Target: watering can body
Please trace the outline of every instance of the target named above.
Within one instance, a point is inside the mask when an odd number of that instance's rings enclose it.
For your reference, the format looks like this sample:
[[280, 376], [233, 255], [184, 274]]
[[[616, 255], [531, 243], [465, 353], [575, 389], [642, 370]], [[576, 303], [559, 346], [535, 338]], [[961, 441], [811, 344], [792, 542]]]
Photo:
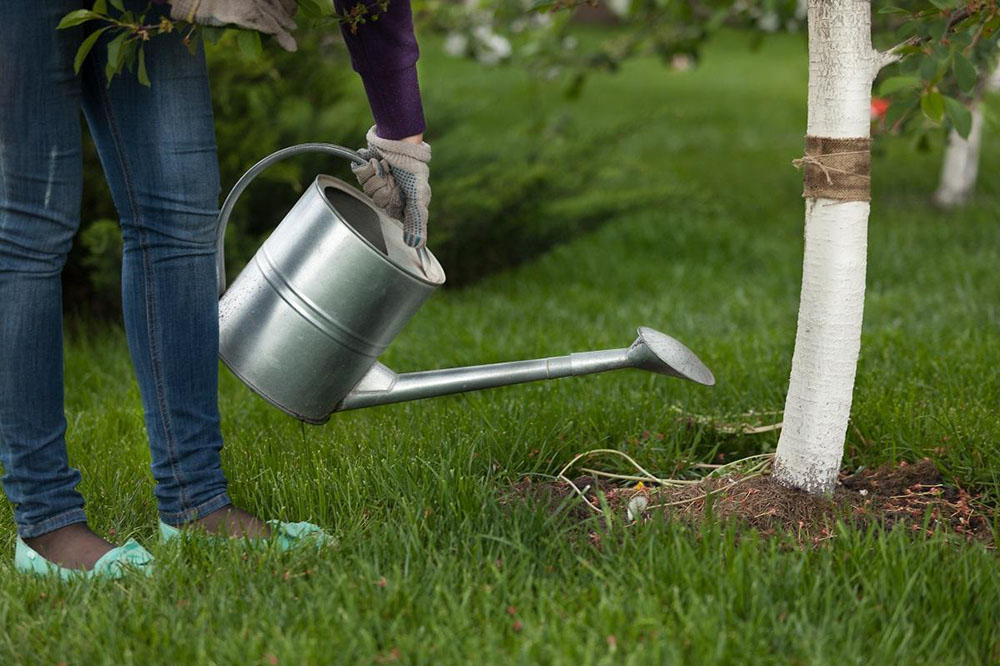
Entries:
[[653, 329], [640, 328], [638, 340], [626, 349], [579, 353], [560, 357], [397, 375], [376, 360], [434, 291], [445, 282], [444, 270], [427, 249], [416, 250], [404, 245], [402, 223], [389, 217], [356, 189], [333, 177], [319, 174], [231, 285], [226, 290], [223, 246], [226, 224], [238, 197], [256, 175], [275, 161], [304, 152], [325, 152], [363, 163], [357, 153], [329, 144], [305, 144], [278, 151], [251, 168], [238, 182], [223, 205], [218, 230], [218, 255], [220, 358], [227, 367], [252, 390], [287, 413], [307, 423], [324, 423], [337, 411], [523, 382], [633, 367], [713, 385], [715, 377], [683, 344]]
[[337, 178], [319, 175], [259, 249], [220, 300], [220, 358], [227, 367], [256, 392], [291, 415], [310, 423], [324, 423], [340, 402], [364, 376], [404, 326], [446, 277], [433, 255], [418, 252], [402, 243], [402, 224], [386, 215], [356, 190]]

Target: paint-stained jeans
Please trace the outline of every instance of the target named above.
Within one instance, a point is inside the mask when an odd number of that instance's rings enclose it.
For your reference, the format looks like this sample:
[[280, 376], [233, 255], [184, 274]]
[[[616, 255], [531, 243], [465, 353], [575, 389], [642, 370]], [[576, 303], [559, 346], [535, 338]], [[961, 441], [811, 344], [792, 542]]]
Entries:
[[124, 245], [122, 285], [125, 328], [143, 402], [161, 519], [174, 525], [196, 519], [229, 503], [219, 453], [222, 445], [217, 404], [218, 341], [214, 235], [219, 189], [215, 139], [204, 56], [192, 56], [173, 34], [148, 41], [146, 61], [152, 86], [146, 89], [128, 72], [106, 85], [100, 41], [77, 77], [73, 70], [74, 56], [90, 25], [56, 31], [61, 16], [90, 3], [83, 0], [1, 0], [0, 5], [0, 460], [4, 468], [3, 489], [14, 506], [19, 535], [30, 538], [85, 519], [82, 498], [75, 488], [81, 477], [68, 463], [64, 435], [61, 289], [60, 275], [80, 220], [82, 181], [80, 112], [84, 115], [95, 140], [120, 219]]

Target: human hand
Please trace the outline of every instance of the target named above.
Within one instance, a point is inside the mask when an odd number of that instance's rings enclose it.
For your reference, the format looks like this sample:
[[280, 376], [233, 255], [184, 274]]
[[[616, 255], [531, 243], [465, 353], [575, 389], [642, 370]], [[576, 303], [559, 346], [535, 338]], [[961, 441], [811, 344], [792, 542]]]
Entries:
[[428, 212], [431, 195], [429, 183], [429, 162], [431, 158], [431, 148], [427, 143], [385, 139], [378, 137], [374, 126], [365, 135], [369, 145], [358, 152], [369, 162], [362, 166], [351, 166], [365, 193], [391, 217], [402, 220], [404, 224], [404, 243], [415, 248], [426, 247]]
[[171, 0], [171, 18], [205, 25], [218, 26], [230, 24], [275, 36], [279, 45], [287, 51], [297, 51], [297, 45], [290, 32], [297, 27], [293, 18], [297, 9], [297, 0]]

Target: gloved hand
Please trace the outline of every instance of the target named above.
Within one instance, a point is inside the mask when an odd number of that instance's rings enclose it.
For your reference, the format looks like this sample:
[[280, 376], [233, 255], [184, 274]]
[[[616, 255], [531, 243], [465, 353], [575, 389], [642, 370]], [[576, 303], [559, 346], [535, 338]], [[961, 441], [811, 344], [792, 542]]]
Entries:
[[279, 45], [287, 51], [297, 51], [297, 45], [290, 32], [297, 27], [293, 19], [297, 6], [297, 0], [171, 0], [171, 18], [211, 26], [233, 25], [275, 36]]
[[366, 135], [368, 146], [358, 151], [369, 162], [365, 165], [352, 165], [352, 169], [366, 194], [392, 217], [402, 220], [404, 224], [404, 241], [409, 247], [425, 248], [427, 237], [428, 209], [431, 197], [429, 182], [429, 162], [431, 158], [431, 148], [425, 141], [419, 144], [378, 137], [374, 125]]

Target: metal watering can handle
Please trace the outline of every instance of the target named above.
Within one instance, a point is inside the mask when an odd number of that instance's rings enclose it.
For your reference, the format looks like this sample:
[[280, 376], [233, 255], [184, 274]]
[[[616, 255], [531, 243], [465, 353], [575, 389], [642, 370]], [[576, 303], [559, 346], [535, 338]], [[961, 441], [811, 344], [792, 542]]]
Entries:
[[324, 153], [347, 159], [362, 166], [368, 162], [356, 151], [332, 144], [322, 143], [305, 143], [281, 149], [262, 159], [248, 170], [236, 183], [224, 202], [218, 218], [216, 243], [217, 249], [217, 279], [220, 297], [226, 290], [226, 281], [224, 251], [224, 238], [229, 218], [238, 199], [253, 179], [269, 166], [286, 158], [309, 152], [315, 152]]

